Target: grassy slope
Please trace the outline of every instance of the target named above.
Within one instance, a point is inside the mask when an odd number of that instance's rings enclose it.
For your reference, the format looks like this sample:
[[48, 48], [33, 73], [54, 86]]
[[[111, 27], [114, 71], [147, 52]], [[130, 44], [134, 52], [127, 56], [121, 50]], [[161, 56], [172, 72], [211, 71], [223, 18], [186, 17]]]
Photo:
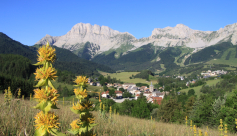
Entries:
[[[131, 79], [129, 78], [130, 76], [138, 74], [140, 72], [125, 72], [117, 73], [109, 74], [111, 73], [99, 72], [103, 75], [105, 76], [109, 75], [112, 79], [113, 78], [119, 79], [125, 83], [143, 83], [150, 84], [150, 82], [149, 82], [144, 79], [139, 78]], [[151, 82], [156, 83], [157, 81], [158, 80], [154, 80], [154, 77], [151, 81]]]
[[[112, 118], [111, 122], [100, 118], [98, 112], [94, 111], [92, 113], [95, 117], [95, 121], [96, 125], [93, 130], [98, 136], [129, 136], [127, 135], [134, 136], [149, 136], [147, 135], [156, 136], [185, 136], [192, 135], [194, 134], [190, 131], [190, 127], [185, 125], [181, 125], [165, 123], [144, 119], [140, 119], [126, 116], [116, 115], [112, 112]], [[34, 135], [34, 129], [35, 131], [34, 122], [34, 116], [40, 111], [38, 110], [31, 108], [37, 104], [35, 101], [24, 100], [26, 101], [21, 100], [17, 103], [11, 103], [11, 107], [9, 106], [1, 105], [0, 112], [0, 135], [6, 135], [6, 133], [10, 135], [24, 135], [25, 132], [30, 136]], [[70, 107], [72, 106], [58, 104], [59, 109], [53, 110], [55, 114], [59, 116], [59, 121], [60, 125], [59, 130], [69, 136], [70, 135], [67, 131], [70, 127], [70, 123], [74, 120], [78, 118], [78, 115], [71, 112]], [[215, 136], [219, 135], [217, 128], [212, 129], [208, 128], [208, 135]], [[0, 103], [4, 103], [4, 96], [0, 93]], [[207, 131], [207, 129], [204, 125], [204, 127], [198, 129], [202, 130], [203, 134]], [[234, 134], [228, 133], [228, 136], [234, 136]]]
[[[200, 91], [201, 87], [202, 89], [202, 84], [201, 86], [194, 87], [192, 88], [188, 88], [180, 90], [180, 92], [184, 92], [189, 93], [187, 92], [191, 89], [194, 89], [195, 91], [195, 96], [196, 94], [199, 98], [200, 94], [202, 94]], [[222, 80], [223, 79], [213, 79], [215, 80], [210, 80], [206, 81], [206, 85], [207, 85], [211, 86], [214, 85]]]
[[[236, 50], [236, 46], [231, 48], [230, 48], [224, 52], [220, 59], [213, 59], [205, 63], [210, 64], [226, 64], [231, 66], [235, 66], [236, 68], [237, 64], [236, 61], [237, 63], [237, 58], [235, 58]], [[230, 50], [231, 52], [231, 54], [229, 60], [226, 60], [226, 57], [229, 52]]]
[[183, 58], [181, 63], [178, 63], [177, 60], [183, 56], [185, 54], [189, 53], [189, 54], [194, 50], [191, 48], [186, 47], [188, 48], [180, 48], [182, 52], [178, 57], [175, 57], [175, 61], [174, 61], [177, 65], [184, 66], [184, 62], [186, 58], [185, 57]]

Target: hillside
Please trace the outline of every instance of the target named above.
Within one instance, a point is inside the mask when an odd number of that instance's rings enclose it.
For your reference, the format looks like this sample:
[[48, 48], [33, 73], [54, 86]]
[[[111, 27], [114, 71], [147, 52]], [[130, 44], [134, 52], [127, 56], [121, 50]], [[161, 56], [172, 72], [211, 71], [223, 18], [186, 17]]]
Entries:
[[[98, 69], [102, 71], [109, 72], [114, 72], [112, 69], [106, 66], [80, 58], [68, 50], [60, 48], [59, 48], [55, 46], [53, 47], [56, 48], [56, 55], [57, 59], [55, 63], [54, 64], [55, 68], [61, 70], [65, 70], [70, 71], [76, 74], [83, 75], [89, 75], [87, 76], [96, 75], [100, 75], [97, 71]], [[30, 59], [32, 63], [36, 63], [37, 55], [37, 49], [40, 45], [31, 46], [27, 46], [20, 43], [12, 39], [3, 33], [0, 33], [0, 45], [1, 51], [0, 49], [0, 54], [16, 54], [24, 56]]]
[[16, 54], [21, 55], [28, 58], [33, 62], [31, 63], [35, 63], [36, 61], [37, 54], [36, 51], [32, 50], [32, 48], [28, 46], [24, 45], [19, 42], [12, 39], [5, 34], [1, 32], [0, 33], [0, 54]]
[[[141, 47], [126, 53], [126, 54], [122, 55], [122, 53], [119, 53], [115, 51], [109, 51], [95, 56], [92, 60], [92, 61], [100, 63], [108, 66], [116, 70], [135, 71], [140, 71], [146, 69], [153, 71], [153, 72], [162, 71], [164, 70], [164, 66], [167, 70], [178, 68], [183, 65], [184, 57], [186, 55], [190, 54], [194, 50], [193, 49], [185, 47], [171, 47], [163, 48], [165, 47], [154, 46], [153, 44], [149, 43], [149, 44], [141, 46]], [[119, 56], [121, 57], [117, 57], [117, 55]]]
[[[158, 136], [166, 136], [177, 135], [182, 136], [191, 135], [194, 133], [190, 130], [189, 121], [188, 119], [188, 127], [183, 124], [183, 125], [171, 123], [164, 123], [160, 121], [159, 122], [153, 119], [140, 119], [128, 116], [116, 114], [112, 113], [112, 119], [111, 121], [103, 119], [98, 116], [99, 115], [97, 111], [93, 111], [92, 113], [95, 117], [96, 124], [99, 124], [94, 127], [94, 132], [99, 136], [106, 136], [110, 135], [117, 136], [126, 136], [131, 135], [129, 136], [138, 135], [147, 136], [151, 135]], [[0, 135], [4, 135], [6, 131], [10, 133], [14, 133], [16, 135], [21, 133], [21, 129], [25, 128], [28, 135], [34, 135], [34, 131], [35, 129], [33, 120], [38, 111], [30, 107], [36, 106], [36, 102], [27, 100], [24, 101], [20, 100], [18, 106], [15, 105], [18, 103], [12, 103], [11, 109], [5, 110], [9, 108], [0, 108], [0, 118], [2, 118], [0, 125]], [[57, 116], [59, 116], [60, 120], [60, 131], [68, 134], [67, 130], [70, 129], [70, 123], [79, 116], [70, 111], [69, 108], [71, 106], [69, 101], [65, 101], [65, 106], [62, 105], [62, 101], [61, 100], [57, 106], [61, 109], [55, 111]], [[196, 130], [201, 130], [203, 134], [207, 131], [209, 136], [216, 136], [220, 134], [216, 127], [207, 129], [206, 125], [201, 127]], [[4, 101], [4, 97], [1, 93], [0, 98], [0, 102], [3, 103]], [[228, 136], [234, 136], [234, 134], [228, 131]], [[7, 131], [4, 127], [10, 128]], [[11, 125], [15, 123], [18, 125]], [[108, 116], [110, 114], [105, 114]], [[133, 123], [138, 122], [140, 123]]]

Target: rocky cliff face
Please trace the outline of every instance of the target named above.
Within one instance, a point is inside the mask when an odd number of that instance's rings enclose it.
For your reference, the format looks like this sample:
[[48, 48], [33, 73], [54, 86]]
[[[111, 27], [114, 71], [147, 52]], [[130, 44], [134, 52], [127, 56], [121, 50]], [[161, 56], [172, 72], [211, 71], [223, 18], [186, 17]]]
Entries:
[[237, 23], [230, 25], [228, 25], [223, 28], [221, 28], [217, 31], [204, 31], [194, 30], [182, 24], [179, 24], [174, 27], [167, 27], [162, 29], [160, 28], [155, 28], [152, 32], [152, 36], [145, 38], [137, 39], [132, 35], [126, 32], [120, 32], [112, 29], [106, 26], [102, 26], [87, 24], [79, 23], [72, 27], [72, 29], [68, 33], [62, 36], [56, 37], [51, 36], [47, 35], [35, 44], [44, 44], [48, 41], [53, 45], [71, 50], [72, 51], [79, 50], [84, 47], [84, 44], [89, 41], [94, 46], [88, 46], [88, 51], [93, 50], [93, 56], [108, 50], [118, 48], [122, 45], [126, 44], [135, 45], [132, 49], [128, 48], [128, 50], [132, 50], [149, 43], [152, 43], [157, 46], [162, 46], [166, 47], [171, 46], [185, 46], [193, 48], [203, 48], [208, 46], [213, 45], [219, 42], [229, 41], [236, 46], [237, 42]]
[[[122, 44], [128, 41], [135, 40], [136, 38], [130, 34], [126, 32], [123, 33], [112, 29], [106, 26], [102, 26], [87, 24], [79, 23], [72, 27], [72, 28], [68, 33], [62, 36], [58, 37], [56, 41], [51, 43], [56, 46], [61, 47], [68, 49], [75, 45], [80, 45], [81, 43], [85, 43], [88, 41], [98, 46], [100, 46], [100, 50], [101, 52], [106, 51], [112, 48], [117, 48]], [[50, 40], [49, 36], [47, 34], [46, 36], [36, 43], [37, 44], [45, 44], [47, 41], [54, 41], [53, 38], [56, 38], [51, 36], [52, 40]], [[81, 46], [76, 46], [76, 49], [74, 46], [73, 50], [75, 50], [83, 47]]]
[[137, 47], [141, 47], [139, 46], [149, 43], [154, 43], [154, 45], [167, 47], [168, 46], [185, 46], [193, 48], [203, 48], [208, 46], [213, 45], [219, 42], [230, 41], [233, 43], [231, 44], [237, 44], [237, 23], [234, 24], [230, 25], [228, 25], [223, 28], [221, 28], [217, 31], [202, 31], [190, 29], [190, 28], [182, 24], [179, 24], [174, 27], [167, 27], [162, 29], [158, 28], [156, 28], [152, 31], [152, 35], [150, 37], [136, 40], [132, 43]]

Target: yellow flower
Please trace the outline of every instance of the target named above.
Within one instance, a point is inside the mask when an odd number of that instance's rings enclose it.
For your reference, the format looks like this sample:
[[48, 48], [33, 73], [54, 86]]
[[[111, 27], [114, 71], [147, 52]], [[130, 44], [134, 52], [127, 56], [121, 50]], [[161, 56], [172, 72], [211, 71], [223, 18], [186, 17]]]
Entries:
[[82, 88], [78, 89], [80, 88], [76, 88], [75, 90], [74, 88], [74, 92], [77, 98], [79, 99], [83, 99], [87, 97], [87, 93], [85, 88], [84, 90], [84, 92]]
[[61, 123], [58, 123], [59, 118], [52, 112], [48, 112], [48, 114], [44, 114], [42, 111], [38, 113], [37, 114], [34, 118], [35, 118], [35, 123], [36, 125], [34, 126], [38, 127], [35, 129], [38, 129], [42, 127], [44, 132], [45, 128], [50, 134], [50, 129], [53, 128], [59, 128], [59, 126], [57, 126]]
[[87, 76], [81, 77], [83, 76], [77, 76], [76, 80], [74, 82], [79, 85], [79, 84], [84, 85], [88, 84], [88, 78], [85, 77]]
[[[82, 123], [79, 123], [80, 120], [79, 119], [75, 120], [70, 124], [72, 129], [72, 130], [79, 129], [81, 127], [79, 126], [80, 124], [82, 124]], [[79, 125], [78, 124], [79, 124]]]
[[93, 103], [89, 101], [84, 102], [86, 103], [82, 103], [82, 105], [85, 109], [89, 109], [93, 107]]
[[39, 102], [40, 101], [45, 100], [45, 101], [49, 100], [53, 102], [53, 104], [56, 104], [56, 101], [58, 101], [57, 99], [59, 96], [59, 94], [57, 94], [57, 90], [53, 89], [49, 87], [46, 93], [46, 90], [44, 88], [40, 89], [36, 88], [38, 89], [34, 89], [34, 93], [35, 93], [34, 97], [36, 100], [37, 98]]
[[72, 108], [75, 110], [78, 110], [83, 111], [85, 109], [78, 101], [75, 106], [74, 103]]
[[18, 93], [18, 97], [20, 97], [21, 93], [21, 89], [19, 89]]
[[36, 80], [45, 79], [55, 80], [56, 76], [57, 78], [56, 74], [57, 72], [55, 68], [49, 67], [47, 68], [49, 69], [44, 70], [42, 66], [41, 68], [37, 68], [36, 71], [37, 72], [33, 74], [37, 75], [35, 77]]
[[88, 122], [91, 124], [95, 123], [95, 118], [88, 118]]
[[95, 123], [95, 119], [92, 115], [91, 113], [88, 113], [81, 116], [81, 121], [84, 122], [85, 121], [89, 123], [90, 124], [91, 124]]
[[44, 45], [38, 49], [38, 54], [39, 52], [37, 61], [42, 62], [46, 62], [46, 61], [50, 62], [54, 62], [56, 58], [55, 49], [50, 46], [49, 45], [48, 41], [46, 45]]

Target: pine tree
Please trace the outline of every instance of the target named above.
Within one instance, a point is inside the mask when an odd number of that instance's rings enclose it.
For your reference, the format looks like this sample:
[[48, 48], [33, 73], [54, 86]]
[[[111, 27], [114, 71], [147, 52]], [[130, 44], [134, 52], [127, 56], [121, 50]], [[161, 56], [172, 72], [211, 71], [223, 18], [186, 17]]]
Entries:
[[196, 97], [193, 96], [189, 97], [190, 98], [186, 101], [185, 108], [185, 116], [189, 116], [189, 115], [191, 112], [193, 108], [195, 102], [195, 98]]

